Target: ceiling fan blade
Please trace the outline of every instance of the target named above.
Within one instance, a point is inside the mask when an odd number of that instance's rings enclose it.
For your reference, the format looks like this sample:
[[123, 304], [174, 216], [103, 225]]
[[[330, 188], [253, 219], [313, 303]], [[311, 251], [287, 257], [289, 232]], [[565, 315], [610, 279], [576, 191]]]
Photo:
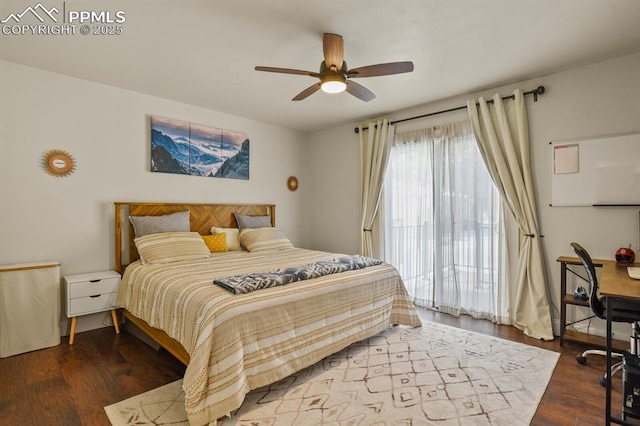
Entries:
[[326, 67], [330, 70], [332, 65], [336, 66], [337, 70], [341, 70], [343, 64], [344, 54], [344, 45], [342, 36], [329, 33], [325, 33], [323, 37], [323, 45], [324, 59]]
[[414, 69], [414, 64], [410, 61], [403, 62], [398, 62], [379, 64], [361, 67], [349, 70], [347, 73], [349, 78], [369, 77], [389, 75], [403, 73], [412, 72]]
[[302, 100], [306, 98], [320, 89], [321, 85], [321, 83], [319, 82], [309, 87], [301, 92], [292, 99], [292, 101], [298, 101]]
[[376, 97], [375, 94], [363, 86], [359, 84], [352, 81], [347, 81], [345, 90], [352, 95], [366, 102], [373, 100]]
[[255, 69], [257, 71], [280, 73], [288, 74], [303, 75], [314, 77], [319, 77], [319, 74], [316, 72], [292, 69], [274, 67], [256, 66]]

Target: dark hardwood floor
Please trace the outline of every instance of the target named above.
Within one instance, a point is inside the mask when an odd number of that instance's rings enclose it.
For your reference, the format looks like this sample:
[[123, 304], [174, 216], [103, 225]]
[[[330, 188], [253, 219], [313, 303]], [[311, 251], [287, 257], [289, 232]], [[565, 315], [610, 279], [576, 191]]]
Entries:
[[[73, 346], [69, 346], [67, 337], [57, 346], [7, 358], [0, 359], [0, 426], [57, 425], [66, 426], [81, 425], [97, 426], [109, 424], [103, 407], [179, 379], [183, 376], [185, 367], [165, 350], [156, 351], [124, 330], [117, 336], [110, 327], [98, 330], [77, 334]], [[559, 352], [561, 357], [531, 425], [604, 425], [604, 403], [605, 391], [596, 380], [603, 372], [605, 364], [603, 356], [591, 358], [586, 365], [579, 365], [574, 357], [584, 349], [579, 346], [560, 347], [559, 341], [545, 342], [529, 338], [513, 327], [495, 325], [487, 321], [474, 320], [469, 317], [456, 318], [443, 314], [420, 310], [420, 314], [423, 319], [466, 329]], [[620, 403], [621, 377], [618, 373], [614, 380], [614, 409], [619, 411]]]
[[125, 330], [116, 336], [111, 326], [97, 330], [76, 334], [74, 344], [69, 347], [67, 338], [63, 338], [61, 345], [7, 358], [0, 359], [0, 426], [57, 425], [64, 426], [83, 425], [91, 426], [111, 425], [102, 407], [182, 378], [185, 366], [164, 350], [156, 351]]

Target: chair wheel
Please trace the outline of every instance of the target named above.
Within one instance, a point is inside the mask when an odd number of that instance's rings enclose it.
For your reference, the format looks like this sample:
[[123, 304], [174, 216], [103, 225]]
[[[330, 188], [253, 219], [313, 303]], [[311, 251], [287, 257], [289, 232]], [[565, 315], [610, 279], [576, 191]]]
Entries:
[[606, 387], [606, 380], [604, 376], [600, 376], [598, 379], [599, 384], [603, 387]]
[[587, 359], [586, 357], [582, 355], [578, 355], [577, 357], [576, 355], [576, 360], [578, 363], [583, 365], [587, 363]]

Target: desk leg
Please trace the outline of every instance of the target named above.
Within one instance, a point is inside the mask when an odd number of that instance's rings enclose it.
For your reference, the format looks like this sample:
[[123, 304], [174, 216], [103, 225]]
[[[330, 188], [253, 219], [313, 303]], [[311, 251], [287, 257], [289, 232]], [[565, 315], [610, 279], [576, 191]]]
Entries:
[[560, 299], [561, 303], [560, 316], [560, 346], [562, 347], [564, 343], [564, 339], [566, 319], [566, 304], [564, 303], [564, 299], [566, 295], [566, 287], [567, 279], [566, 275], [567, 271], [567, 265], [565, 262], [561, 262], [561, 286]]
[[611, 385], [612, 375], [610, 374], [611, 370], [611, 366], [612, 330], [612, 311], [610, 297], [605, 297], [606, 315], [606, 383], [605, 422], [606, 426], [610, 426], [611, 422]]

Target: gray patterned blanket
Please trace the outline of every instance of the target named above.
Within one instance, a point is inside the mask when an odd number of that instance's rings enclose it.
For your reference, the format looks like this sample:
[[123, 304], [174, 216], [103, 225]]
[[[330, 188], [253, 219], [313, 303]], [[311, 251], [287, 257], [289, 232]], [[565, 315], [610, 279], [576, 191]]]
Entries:
[[347, 271], [356, 270], [371, 266], [379, 265], [384, 262], [372, 258], [354, 255], [356, 256], [352, 256], [342, 257], [299, 266], [283, 268], [261, 273], [252, 273], [228, 277], [220, 279], [214, 280], [214, 284], [218, 285], [235, 294], [241, 294], [276, 286], [285, 285], [294, 282]]

